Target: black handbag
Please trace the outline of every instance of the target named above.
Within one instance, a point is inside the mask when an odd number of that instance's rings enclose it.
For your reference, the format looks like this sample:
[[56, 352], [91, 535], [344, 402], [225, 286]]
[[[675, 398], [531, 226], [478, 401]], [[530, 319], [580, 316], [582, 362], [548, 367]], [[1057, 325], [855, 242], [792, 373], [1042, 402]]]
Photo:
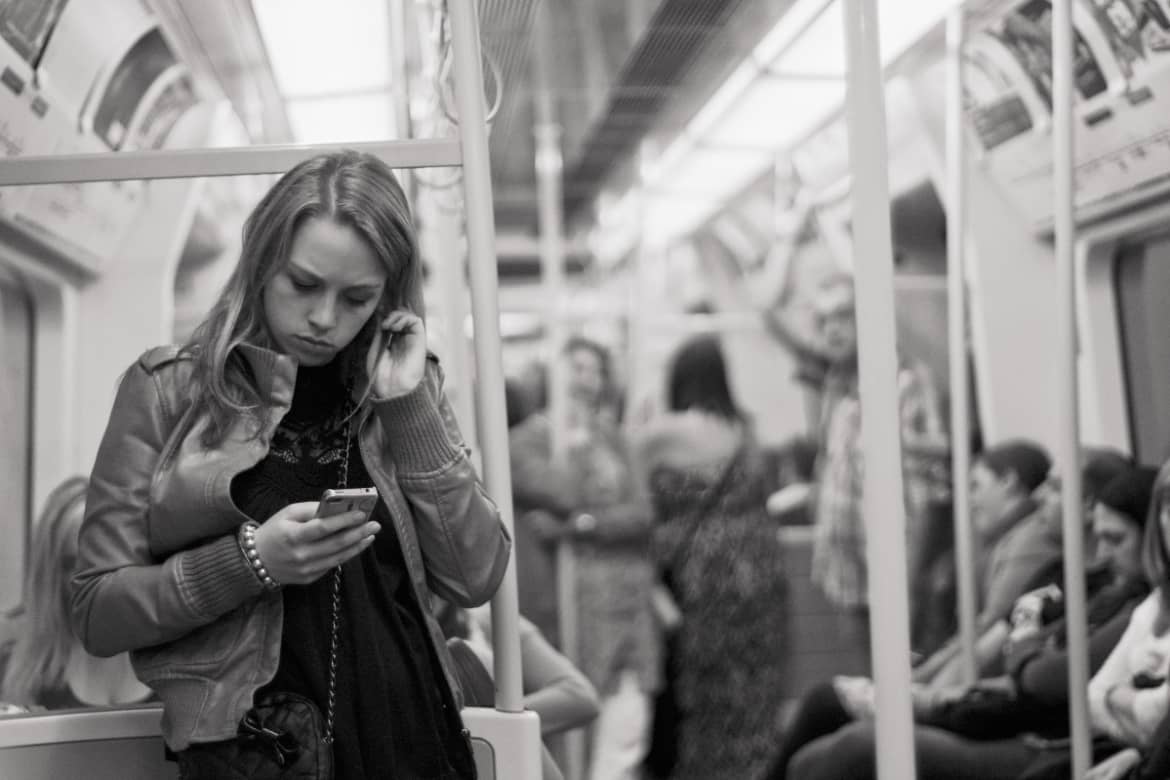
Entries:
[[326, 740], [326, 729], [324, 719], [315, 704], [307, 698], [292, 693], [278, 692], [259, 696], [256, 704], [241, 721], [236, 739], [220, 742], [194, 744], [176, 755], [181, 780], [333, 780], [333, 759], [331, 743]]

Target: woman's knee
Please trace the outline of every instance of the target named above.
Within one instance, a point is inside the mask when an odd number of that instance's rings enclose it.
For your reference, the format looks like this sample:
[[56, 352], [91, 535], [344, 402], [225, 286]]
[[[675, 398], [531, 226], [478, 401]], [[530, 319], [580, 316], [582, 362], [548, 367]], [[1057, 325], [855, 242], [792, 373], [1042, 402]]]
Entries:
[[873, 726], [868, 723], [860, 723], [845, 727], [830, 735], [813, 741], [797, 752], [788, 763], [787, 776], [801, 780], [865, 780], [874, 776], [875, 744]]
[[803, 694], [797, 708], [796, 719], [810, 721], [836, 720], [847, 717], [835, 688], [831, 681], [825, 681], [815, 685]]

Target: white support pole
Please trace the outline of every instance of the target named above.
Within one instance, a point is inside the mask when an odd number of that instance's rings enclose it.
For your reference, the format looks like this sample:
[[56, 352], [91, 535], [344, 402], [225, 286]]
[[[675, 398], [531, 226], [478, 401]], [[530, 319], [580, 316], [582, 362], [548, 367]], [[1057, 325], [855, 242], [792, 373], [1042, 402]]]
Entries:
[[440, 207], [435, 191], [419, 186], [417, 201], [420, 220], [425, 229], [420, 235], [420, 240], [425, 240], [424, 248], [425, 256], [431, 259], [440, 312], [445, 328], [444, 350], [442, 355], [446, 376], [447, 395], [459, 422], [467, 444], [477, 457], [481, 455], [474, 404], [471, 357], [465, 325], [469, 313], [462, 234], [463, 222], [461, 215], [447, 212]]
[[906, 533], [898, 400], [892, 252], [887, 166], [887, 140], [883, 82], [879, 51], [878, 20], [875, 0], [847, 0], [845, 7], [847, 66], [847, 114], [852, 181], [853, 246], [862, 252], [855, 260], [864, 473], [864, 515], [866, 528], [872, 659], [876, 696], [877, 776], [881, 780], [906, 780], [915, 776], [910, 692], [911, 688]]
[[[407, 19], [406, 4], [400, 0], [385, 0], [387, 12], [389, 51], [391, 97], [396, 139], [403, 140], [411, 138], [413, 131], [410, 113], [409, 70], [407, 47]], [[409, 201], [415, 203], [418, 192], [414, 175], [403, 175], [401, 179]]]
[[964, 11], [961, 4], [950, 11], [947, 21], [948, 58], [947, 63], [947, 253], [948, 305], [952, 467], [954, 528], [958, 589], [958, 611], [964, 680], [969, 684], [977, 680], [976, 647], [976, 599], [975, 553], [971, 518], [969, 473], [971, 468], [970, 429], [969, 367], [966, 334], [966, 271], [965, 256], [967, 223], [966, 214], [966, 158], [963, 95], [962, 51], [964, 39]]
[[[546, 336], [547, 372], [547, 411], [550, 419], [552, 459], [555, 464], [564, 468], [567, 460], [566, 435], [568, 428], [568, 375], [563, 353], [566, 340], [566, 321], [562, 315], [565, 290], [562, 191], [563, 162], [560, 145], [561, 135], [548, 77], [552, 64], [548, 3], [542, 3], [537, 9], [533, 76], [536, 87], [534, 98], [535, 167], [538, 190], [538, 221]], [[579, 663], [579, 631], [577, 609], [577, 573], [575, 549], [571, 538], [558, 543], [556, 559], [556, 586], [560, 649], [573, 663]], [[585, 748], [581, 730], [565, 735], [567, 780], [579, 780], [583, 772]]]
[[391, 96], [396, 132], [399, 139], [406, 139], [412, 137], [412, 126], [410, 112], [409, 68], [407, 52], [407, 23], [406, 3], [401, 0], [386, 0], [387, 14], [389, 26], [389, 35], [391, 74]]
[[444, 167], [459, 166], [462, 161], [460, 140], [453, 138], [342, 144], [297, 145], [277, 145], [175, 150], [149, 150], [108, 153], [32, 156], [5, 158], [0, 165], [0, 186], [43, 184], [267, 174], [281, 174], [303, 161], [320, 154], [343, 149], [354, 149], [378, 156], [393, 168]]
[[[498, 505], [510, 534], [514, 528], [510, 467], [499, 322], [498, 282], [492, 190], [477, 17], [474, 0], [449, 0], [454, 57], [454, 82], [461, 133], [473, 320], [476, 341], [477, 391], [476, 396], [485, 481], [488, 493]], [[506, 575], [491, 603], [496, 709], [517, 714], [523, 711], [515, 553], [513, 548]]]
[[1080, 460], [1074, 246], [1075, 242], [1074, 200], [1073, 47], [1072, 0], [1054, 0], [1052, 25], [1053, 45], [1053, 141], [1055, 254], [1058, 278], [1058, 358], [1060, 369], [1059, 420], [1059, 458], [1062, 486], [1064, 577], [1069, 663], [1069, 704], [1073, 759], [1073, 778], [1083, 777], [1092, 762], [1087, 702], [1088, 666], [1082, 481]]

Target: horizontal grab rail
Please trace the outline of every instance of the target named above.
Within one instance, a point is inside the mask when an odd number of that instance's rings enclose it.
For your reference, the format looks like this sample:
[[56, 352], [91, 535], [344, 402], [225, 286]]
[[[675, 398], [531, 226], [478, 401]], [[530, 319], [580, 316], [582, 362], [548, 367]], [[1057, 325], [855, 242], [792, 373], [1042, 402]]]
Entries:
[[344, 144], [272, 145], [175, 150], [155, 150], [0, 158], [0, 186], [36, 185], [47, 184], [268, 174], [283, 173], [303, 161], [323, 152], [346, 148], [375, 154], [394, 168], [452, 167], [463, 165], [459, 137]]
[[162, 707], [156, 703], [135, 706], [64, 711], [55, 711], [0, 717], [0, 749], [38, 745], [93, 741], [158, 737], [161, 742], [161, 727]]

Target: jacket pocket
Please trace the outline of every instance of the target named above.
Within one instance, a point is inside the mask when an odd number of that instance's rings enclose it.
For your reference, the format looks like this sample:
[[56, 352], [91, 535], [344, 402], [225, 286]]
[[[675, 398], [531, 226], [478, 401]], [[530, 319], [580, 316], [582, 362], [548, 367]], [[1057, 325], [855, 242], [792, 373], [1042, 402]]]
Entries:
[[177, 674], [207, 672], [223, 664], [238, 647], [245, 632], [245, 628], [255, 612], [257, 601], [251, 601], [227, 613], [213, 622], [192, 631], [176, 640], [164, 644], [132, 651], [131, 658], [137, 674], [145, 683], [155, 679], [166, 678]]

